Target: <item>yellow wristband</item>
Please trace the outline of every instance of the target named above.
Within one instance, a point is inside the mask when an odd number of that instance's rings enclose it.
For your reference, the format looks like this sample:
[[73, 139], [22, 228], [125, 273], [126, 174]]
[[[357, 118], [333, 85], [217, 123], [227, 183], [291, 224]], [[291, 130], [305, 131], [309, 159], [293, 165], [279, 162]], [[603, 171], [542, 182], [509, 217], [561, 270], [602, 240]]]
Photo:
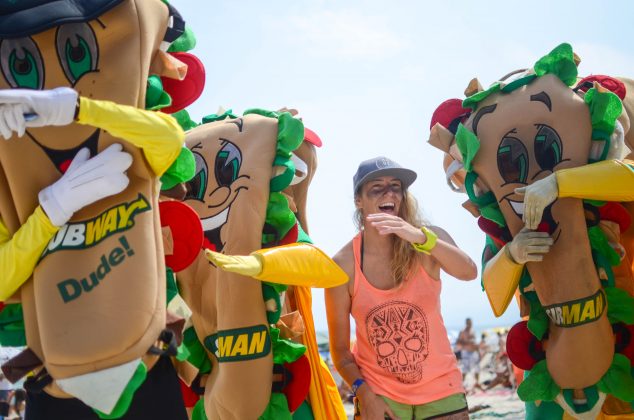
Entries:
[[435, 232], [423, 226], [421, 230], [425, 235], [427, 239], [426, 239], [425, 243], [421, 244], [417, 243], [411, 243], [412, 247], [418, 252], [421, 252], [429, 255], [435, 246], [437, 242], [438, 237]]

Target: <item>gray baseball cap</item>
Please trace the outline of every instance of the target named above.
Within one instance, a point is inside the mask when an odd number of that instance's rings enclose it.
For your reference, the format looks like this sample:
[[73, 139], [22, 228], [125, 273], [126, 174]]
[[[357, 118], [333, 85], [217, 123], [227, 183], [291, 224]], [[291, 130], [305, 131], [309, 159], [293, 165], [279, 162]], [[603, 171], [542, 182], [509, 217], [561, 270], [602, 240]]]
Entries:
[[412, 170], [404, 168], [402, 166], [390, 159], [385, 157], [378, 157], [361, 162], [353, 178], [354, 193], [356, 194], [361, 186], [365, 183], [379, 177], [390, 176], [397, 178], [401, 180], [403, 188], [407, 188], [414, 182], [418, 175]]

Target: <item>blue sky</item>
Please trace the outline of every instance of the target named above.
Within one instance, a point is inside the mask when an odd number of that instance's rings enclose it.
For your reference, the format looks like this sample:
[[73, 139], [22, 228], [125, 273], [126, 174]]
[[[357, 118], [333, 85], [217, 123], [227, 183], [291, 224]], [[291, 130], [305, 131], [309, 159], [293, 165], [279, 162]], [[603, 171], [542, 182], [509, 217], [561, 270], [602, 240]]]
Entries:
[[[309, 227], [313, 241], [331, 256], [356, 233], [352, 223], [353, 206], [352, 177], [360, 161], [380, 155], [388, 156], [420, 175], [412, 187], [426, 218], [447, 230], [457, 242], [478, 264], [485, 237], [476, 227], [476, 220], [460, 206], [467, 196], [451, 192], [445, 184], [441, 153], [427, 144], [431, 114], [442, 101], [454, 97], [462, 98], [467, 82], [476, 76], [485, 87], [511, 70], [528, 67], [561, 42], [569, 42], [581, 58], [580, 75], [605, 74], [634, 77], [634, 24], [634, 3], [625, 0], [605, 2], [565, 1], [502, 2], [498, 1], [335, 1], [331, 0], [245, 1], [171, 0], [197, 35], [198, 44], [192, 52], [205, 64], [207, 76], [205, 91], [199, 100], [188, 109], [196, 121], [222, 106], [240, 112], [252, 107], [275, 109], [285, 106], [299, 109], [305, 124], [320, 135], [325, 145], [318, 151], [319, 167], [311, 186], [309, 198]], [[442, 298], [443, 316], [448, 327], [462, 327], [465, 317], [472, 317], [476, 327], [512, 325], [519, 316], [514, 303], [502, 318], [494, 318], [478, 280], [466, 284], [444, 275]], [[327, 330], [322, 290], [315, 290], [313, 309], [317, 330]]]

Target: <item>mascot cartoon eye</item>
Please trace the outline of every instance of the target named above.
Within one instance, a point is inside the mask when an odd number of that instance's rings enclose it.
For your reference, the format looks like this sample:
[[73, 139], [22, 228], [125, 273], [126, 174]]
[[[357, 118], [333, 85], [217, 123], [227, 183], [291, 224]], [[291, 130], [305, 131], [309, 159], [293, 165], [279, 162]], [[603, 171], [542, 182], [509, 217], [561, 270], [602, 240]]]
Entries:
[[33, 40], [27, 36], [23, 38], [2, 40], [0, 47], [1, 66], [3, 74], [10, 86], [17, 88], [42, 89], [44, 84], [44, 72], [43, 61], [39, 49]]
[[215, 162], [215, 176], [219, 186], [229, 186], [238, 178], [241, 165], [242, 157], [240, 150], [232, 143], [227, 141], [226, 143], [218, 153]]
[[528, 172], [528, 154], [526, 148], [522, 142], [518, 139], [508, 135], [512, 132], [511, 130], [503, 139], [498, 148], [497, 159], [498, 169], [506, 184], [511, 183], [526, 183]]
[[73, 86], [84, 74], [97, 70], [98, 56], [98, 47], [95, 35], [91, 27], [86, 23], [74, 23], [60, 26], [57, 31], [56, 36], [56, 46], [58, 55], [65, 74]]
[[557, 132], [552, 128], [546, 125], [537, 125], [538, 131], [535, 138], [534, 147], [535, 156], [538, 163], [543, 170], [553, 171], [556, 166], [562, 161], [562, 154], [563, 148], [561, 140]]
[[207, 188], [208, 174], [208, 168], [204, 158], [199, 154], [193, 151], [193, 155], [195, 159], [196, 167], [196, 171], [194, 177], [186, 183], [186, 193], [185, 200], [190, 199], [201, 201], [204, 201], [205, 192]]

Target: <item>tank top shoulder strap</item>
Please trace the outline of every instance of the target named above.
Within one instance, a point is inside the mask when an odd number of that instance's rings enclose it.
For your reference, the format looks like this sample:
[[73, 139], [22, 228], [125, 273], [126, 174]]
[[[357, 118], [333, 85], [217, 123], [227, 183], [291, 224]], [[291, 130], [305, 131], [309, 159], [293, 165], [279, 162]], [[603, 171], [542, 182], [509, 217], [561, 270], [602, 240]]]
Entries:
[[354, 262], [354, 277], [353, 292], [353, 296], [356, 295], [358, 290], [360, 281], [362, 281], [361, 277], [364, 276], [361, 269], [362, 247], [363, 232], [359, 232], [353, 239], [352, 244], [353, 248]]

